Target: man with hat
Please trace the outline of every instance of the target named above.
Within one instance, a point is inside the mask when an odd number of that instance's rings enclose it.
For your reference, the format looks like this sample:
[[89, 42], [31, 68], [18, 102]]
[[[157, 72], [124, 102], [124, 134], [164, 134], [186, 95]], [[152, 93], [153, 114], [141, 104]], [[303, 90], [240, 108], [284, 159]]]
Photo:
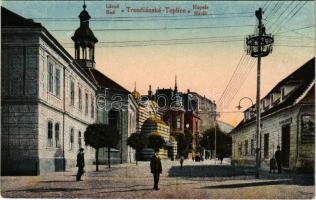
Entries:
[[278, 173], [281, 173], [282, 169], [282, 153], [280, 149], [280, 148], [279, 144], [277, 147], [277, 151], [275, 153], [275, 157], [277, 165], [278, 171]]
[[82, 181], [81, 178], [82, 174], [83, 176], [85, 163], [84, 160], [84, 149], [82, 148], [80, 148], [78, 153], [77, 156], [77, 165], [76, 165], [78, 168], [78, 170], [76, 178], [77, 181]]
[[159, 177], [162, 172], [162, 168], [161, 161], [158, 155], [158, 153], [155, 153], [152, 157], [150, 162], [151, 172], [153, 174], [154, 180], [154, 185], [153, 189], [155, 190], [159, 190], [158, 185], [159, 181]]

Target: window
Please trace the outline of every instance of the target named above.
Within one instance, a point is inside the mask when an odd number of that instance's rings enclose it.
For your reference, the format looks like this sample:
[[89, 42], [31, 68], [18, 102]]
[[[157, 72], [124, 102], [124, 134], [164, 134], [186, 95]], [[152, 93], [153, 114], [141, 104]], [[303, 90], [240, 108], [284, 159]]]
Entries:
[[271, 94], [270, 97], [270, 104], [272, 107], [273, 103], [273, 94]]
[[59, 137], [60, 139], [59, 134], [59, 123], [56, 123], [55, 126], [55, 147], [58, 148], [60, 144]]
[[248, 155], [248, 140], [245, 140], [245, 155]]
[[91, 97], [91, 118], [94, 118], [94, 98], [92, 94]]
[[49, 147], [53, 147], [53, 124], [52, 122], [48, 122], [48, 130], [47, 135], [48, 133], [47, 140], [47, 146]]
[[238, 146], [238, 153], [240, 157], [242, 154], [242, 143], [239, 143]]
[[179, 116], [176, 118], [176, 127], [178, 130], [181, 126], [181, 120]]
[[70, 133], [70, 138], [69, 142], [70, 140], [70, 145], [69, 150], [73, 150], [74, 138], [74, 130], [75, 129], [71, 128]]
[[301, 133], [302, 141], [314, 141], [315, 129], [315, 119], [314, 115], [302, 115], [301, 120]]
[[55, 93], [56, 91], [56, 96], [60, 97], [60, 69], [56, 69], [55, 74], [55, 91], [56, 89]]
[[78, 92], [79, 106], [79, 110], [82, 110], [82, 96], [81, 89], [82, 88], [78, 87]]
[[264, 134], [264, 157], [265, 159], [269, 158], [269, 134]]
[[281, 88], [281, 100], [284, 100], [285, 96], [285, 88], [283, 88], [285, 87]]
[[88, 93], [85, 93], [85, 115], [88, 115], [88, 104], [89, 106], [88, 101]]
[[48, 62], [48, 69], [47, 84], [48, 90], [49, 92], [53, 92], [53, 64], [50, 62]]
[[82, 146], [82, 134], [79, 130], [78, 135], [78, 145], [80, 149]]
[[251, 139], [251, 153], [250, 151], [251, 155], [254, 155], [254, 141], [255, 140]]
[[70, 82], [70, 105], [74, 106], [74, 96], [75, 98], [74, 93], [74, 82], [72, 79]]

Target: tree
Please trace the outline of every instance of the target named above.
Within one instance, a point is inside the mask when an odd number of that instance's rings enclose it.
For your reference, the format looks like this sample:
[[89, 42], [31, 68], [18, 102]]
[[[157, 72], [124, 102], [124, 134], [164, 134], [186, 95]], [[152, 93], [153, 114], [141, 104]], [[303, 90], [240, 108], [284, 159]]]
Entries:
[[[216, 153], [221, 154], [230, 155], [231, 153], [231, 147], [232, 141], [231, 136], [221, 131], [221, 130], [217, 124], [216, 126], [216, 144], [217, 142], [216, 149]], [[215, 144], [215, 130], [214, 128], [210, 128], [203, 132], [203, 136], [201, 140], [200, 141], [200, 145], [203, 147], [207, 149], [212, 149], [213, 151]]]
[[154, 149], [155, 152], [158, 152], [160, 148], [162, 148], [165, 144], [165, 140], [159, 135], [154, 133], [152, 134], [148, 137], [148, 147]]
[[127, 144], [136, 150], [135, 154], [136, 162], [136, 166], [138, 163], [138, 156], [137, 152], [141, 151], [142, 149], [146, 147], [147, 143], [147, 137], [146, 137], [142, 134], [138, 133], [135, 133], [131, 134], [129, 138], [127, 140]]
[[192, 141], [193, 137], [191, 132], [187, 131], [184, 132], [186, 133], [180, 133], [174, 134], [175, 138], [177, 141], [177, 148], [179, 157], [184, 156], [182, 157], [187, 157], [188, 154], [191, 150], [192, 152]]
[[84, 136], [85, 144], [90, 146], [94, 148], [96, 151], [95, 155], [96, 163], [96, 171], [99, 171], [99, 161], [98, 157], [100, 148], [107, 147], [108, 149], [108, 164], [110, 169], [110, 149], [115, 147], [118, 143], [119, 139], [119, 135], [118, 130], [105, 124], [101, 124], [95, 123], [96, 124], [91, 124], [87, 126], [85, 133], [84, 131]]

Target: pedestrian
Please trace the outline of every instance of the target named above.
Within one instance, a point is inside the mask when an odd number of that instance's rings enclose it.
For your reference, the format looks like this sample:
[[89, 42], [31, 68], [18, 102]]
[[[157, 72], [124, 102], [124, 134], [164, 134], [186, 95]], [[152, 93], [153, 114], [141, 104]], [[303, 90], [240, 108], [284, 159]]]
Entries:
[[274, 156], [270, 159], [270, 169], [269, 173], [275, 173], [275, 172], [277, 168], [276, 160]]
[[154, 185], [153, 189], [155, 190], [159, 190], [158, 186], [160, 174], [162, 173], [162, 168], [161, 161], [157, 153], [155, 153], [152, 157], [150, 162], [151, 172], [153, 175], [154, 181]]
[[282, 153], [280, 149], [280, 148], [279, 144], [277, 147], [277, 151], [275, 153], [275, 157], [277, 165], [278, 171], [278, 173], [281, 173], [282, 169]]
[[82, 174], [83, 176], [85, 163], [84, 158], [84, 149], [82, 148], [80, 148], [78, 153], [77, 156], [77, 163], [76, 167], [78, 167], [78, 173], [77, 171], [76, 181], [82, 181], [81, 178]]
[[180, 161], [181, 169], [183, 166], [184, 159], [183, 156], [181, 156]]
[[223, 161], [223, 154], [220, 154], [219, 157], [220, 162], [221, 160], [221, 165]]

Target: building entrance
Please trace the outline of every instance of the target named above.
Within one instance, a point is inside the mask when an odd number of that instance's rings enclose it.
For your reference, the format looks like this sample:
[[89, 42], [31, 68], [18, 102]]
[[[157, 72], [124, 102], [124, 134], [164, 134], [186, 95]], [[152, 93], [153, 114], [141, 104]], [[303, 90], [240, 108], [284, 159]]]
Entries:
[[289, 166], [290, 150], [290, 126], [288, 125], [282, 127], [282, 142], [281, 146], [282, 156], [282, 166], [286, 168], [290, 167]]

